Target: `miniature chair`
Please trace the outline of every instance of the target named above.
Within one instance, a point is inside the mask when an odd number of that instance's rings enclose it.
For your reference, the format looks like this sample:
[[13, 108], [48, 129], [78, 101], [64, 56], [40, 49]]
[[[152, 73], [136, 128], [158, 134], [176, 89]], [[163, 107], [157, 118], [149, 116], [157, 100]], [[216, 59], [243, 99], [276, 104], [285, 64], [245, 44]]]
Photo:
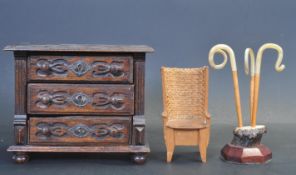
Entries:
[[196, 68], [171, 68], [161, 67], [162, 80], [163, 104], [164, 111], [162, 112], [163, 120], [164, 138], [167, 150], [167, 162], [171, 162], [175, 146], [190, 146], [199, 145], [199, 149], [202, 162], [206, 163], [206, 157], [207, 147], [209, 143], [210, 129], [210, 116], [208, 112], [208, 67]]

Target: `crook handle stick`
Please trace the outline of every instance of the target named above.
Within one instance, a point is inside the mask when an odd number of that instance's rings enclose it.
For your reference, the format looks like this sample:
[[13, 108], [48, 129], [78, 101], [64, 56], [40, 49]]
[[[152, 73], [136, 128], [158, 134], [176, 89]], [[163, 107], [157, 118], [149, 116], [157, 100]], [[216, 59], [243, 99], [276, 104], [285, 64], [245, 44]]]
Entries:
[[[251, 48], [247, 48], [245, 51], [244, 58], [245, 72], [248, 76], [249, 73], [251, 77], [250, 82], [250, 97], [249, 101], [250, 113], [250, 121], [251, 123], [253, 119], [253, 109], [254, 97], [255, 79], [255, 56], [254, 52]], [[249, 58], [250, 60], [250, 67], [252, 68], [249, 68]]]
[[259, 48], [256, 59], [255, 79], [255, 83], [254, 100], [253, 106], [252, 117], [251, 126], [254, 127], [256, 126], [257, 112], [258, 108], [259, 86], [260, 88], [260, 74], [262, 58], [263, 54], [266, 49], [273, 49], [277, 51], [278, 55], [277, 60], [275, 64], [275, 70], [278, 72], [280, 72], [284, 70], [285, 69], [285, 65], [282, 64], [283, 56], [283, 51], [281, 47], [279, 45], [271, 43], [266, 43]]
[[[238, 127], [242, 127], [243, 125], [241, 108], [240, 97], [239, 85], [238, 81], [237, 70], [236, 64], [235, 55], [232, 49], [228, 45], [222, 44], [218, 44], [211, 48], [210, 52], [209, 53], [209, 65], [215, 69], [220, 69], [224, 68], [227, 62], [228, 56], [229, 56], [232, 72], [234, 89], [235, 101], [237, 115], [238, 123]], [[220, 64], [216, 64], [214, 60], [214, 56], [217, 52], [218, 53], [222, 55], [224, 59], [222, 63]]]

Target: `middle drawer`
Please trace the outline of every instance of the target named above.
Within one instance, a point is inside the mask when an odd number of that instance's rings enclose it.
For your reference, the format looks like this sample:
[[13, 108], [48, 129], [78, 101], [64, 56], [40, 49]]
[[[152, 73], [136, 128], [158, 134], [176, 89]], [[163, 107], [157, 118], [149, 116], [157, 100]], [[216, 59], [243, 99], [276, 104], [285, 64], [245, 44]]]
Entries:
[[29, 114], [82, 114], [117, 115], [134, 115], [134, 85], [117, 85], [95, 84], [51, 84], [33, 83], [28, 85], [28, 104], [27, 109]]

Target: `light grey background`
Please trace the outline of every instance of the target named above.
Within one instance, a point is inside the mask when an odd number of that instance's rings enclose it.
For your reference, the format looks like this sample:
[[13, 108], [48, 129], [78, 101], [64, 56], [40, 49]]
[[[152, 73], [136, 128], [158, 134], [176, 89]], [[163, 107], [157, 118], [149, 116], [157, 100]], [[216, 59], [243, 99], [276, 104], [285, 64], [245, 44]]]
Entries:
[[[280, 73], [275, 73], [274, 66], [276, 56], [275, 52], [269, 51], [264, 54], [259, 104], [258, 123], [265, 124], [278, 131], [278, 135], [291, 132], [280, 128], [294, 128], [296, 108], [295, 94], [296, 54], [296, 26], [295, 22], [296, 12], [296, 1], [292, 0], [171, 0], [54, 0], [47, 1], [33, 0], [0, 0], [0, 49], [9, 44], [22, 44], [26, 43], [39, 44], [69, 43], [82, 44], [146, 44], [155, 48], [155, 53], [147, 55], [146, 76], [146, 96], [145, 113], [147, 120], [150, 143], [153, 152], [151, 157], [160, 159], [161, 166], [165, 166], [164, 172], [174, 173], [174, 167], [168, 168], [169, 165], [163, 164], [164, 148], [162, 140], [161, 119], [160, 115], [162, 108], [160, 72], [160, 66], [189, 67], [197, 67], [208, 65], [207, 55], [209, 50], [214, 44], [223, 43], [230, 45], [236, 53], [237, 59], [244, 119], [248, 123], [249, 113], [248, 109], [249, 79], [244, 73], [243, 66], [243, 53], [245, 48], [251, 47], [257, 50], [263, 43], [270, 42], [278, 43], [284, 50], [284, 63], [287, 69]], [[224, 169], [227, 165], [218, 163], [219, 150], [231, 137], [231, 129], [236, 125], [232, 80], [229, 62], [224, 70], [210, 70], [209, 110], [213, 117], [213, 134], [224, 133], [224, 137], [212, 136], [213, 142], [209, 149], [215, 150], [209, 161], [218, 162], [213, 166]], [[1, 77], [0, 88], [0, 136], [1, 152], [12, 143], [12, 122], [14, 110], [14, 67], [12, 53], [1, 51], [0, 56], [0, 73]], [[205, 165], [201, 171], [209, 174], [212, 164]], [[287, 151], [295, 147], [295, 140], [291, 139], [289, 149], [283, 148]], [[4, 163], [10, 160], [10, 154], [5, 153]], [[280, 161], [281, 168], [286, 169], [293, 168], [292, 163], [288, 168]], [[274, 173], [276, 169], [271, 163], [268, 170]], [[19, 167], [11, 165], [3, 165], [10, 170]], [[274, 139], [271, 132], [267, 137], [271, 143]], [[139, 173], [143, 173], [141, 169], [133, 169]], [[148, 168], [147, 172], [151, 171], [156, 168]], [[51, 165], [56, 165], [52, 159]], [[275, 147], [280, 151], [282, 147]], [[180, 154], [180, 161], [184, 158]], [[34, 171], [37, 167], [29, 169]], [[236, 173], [235, 169], [229, 171]], [[250, 173], [247, 169], [244, 173]], [[291, 155], [286, 151], [287, 156]], [[80, 162], [78, 158], [76, 163]]]

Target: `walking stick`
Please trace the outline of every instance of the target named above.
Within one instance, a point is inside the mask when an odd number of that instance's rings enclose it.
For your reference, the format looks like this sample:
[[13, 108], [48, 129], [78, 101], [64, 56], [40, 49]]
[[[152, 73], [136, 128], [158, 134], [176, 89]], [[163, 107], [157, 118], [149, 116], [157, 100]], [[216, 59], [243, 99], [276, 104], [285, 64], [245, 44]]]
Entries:
[[252, 114], [252, 117], [251, 126], [254, 127], [256, 126], [257, 113], [258, 107], [259, 87], [260, 87], [260, 75], [261, 65], [263, 53], [266, 49], [273, 49], [277, 51], [278, 53], [277, 62], [276, 60], [275, 69], [278, 73], [279, 72], [283, 71], [285, 69], [285, 65], [282, 64], [283, 56], [283, 51], [281, 47], [279, 45], [271, 43], [266, 43], [260, 47], [257, 53], [256, 59], [255, 78], [255, 82], [254, 101]]
[[[239, 84], [238, 82], [237, 69], [235, 57], [235, 55], [232, 49], [228, 45], [222, 44], [218, 44], [211, 48], [210, 52], [209, 53], [209, 64], [215, 69], [220, 69], [224, 68], [227, 62], [228, 56], [229, 56], [232, 72], [234, 89], [235, 101], [237, 115], [238, 123], [238, 127], [242, 127], [243, 125], [241, 108], [240, 97]], [[218, 53], [222, 55], [224, 59], [222, 63], [220, 64], [215, 64], [214, 60], [214, 56], [217, 52]]]
[[[255, 56], [254, 52], [251, 48], [247, 48], [245, 51], [244, 59], [245, 63], [245, 72], [247, 75], [250, 74], [250, 95], [249, 99], [250, 117], [250, 122], [252, 122], [253, 114], [253, 109], [254, 97], [255, 79]], [[252, 68], [249, 68], [249, 58], [250, 60], [250, 67]]]

